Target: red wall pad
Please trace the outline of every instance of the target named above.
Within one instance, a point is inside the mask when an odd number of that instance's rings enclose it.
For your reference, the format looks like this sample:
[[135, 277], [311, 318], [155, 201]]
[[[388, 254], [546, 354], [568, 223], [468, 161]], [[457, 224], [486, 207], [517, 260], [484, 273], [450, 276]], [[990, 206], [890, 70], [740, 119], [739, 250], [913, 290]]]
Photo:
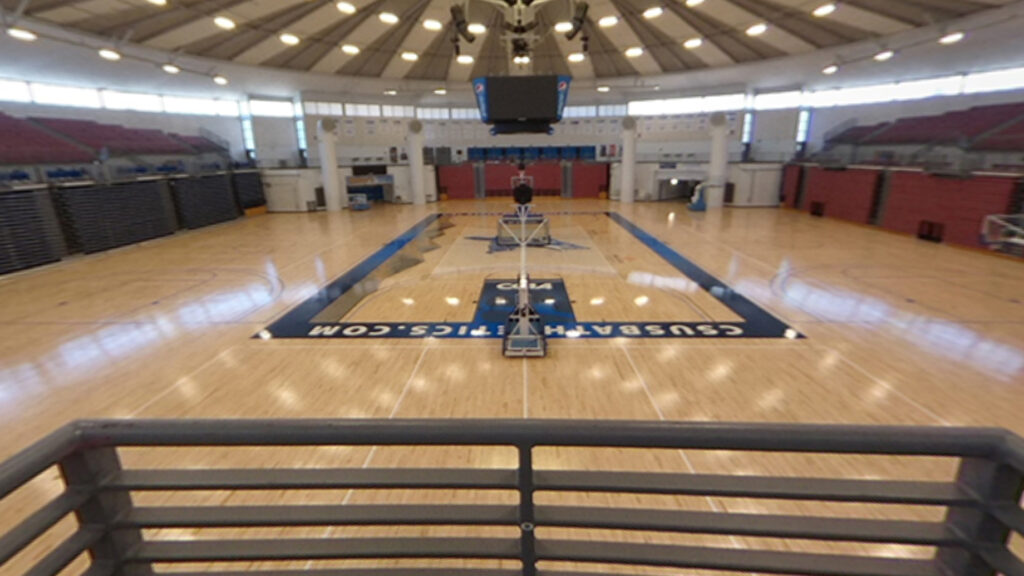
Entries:
[[471, 199], [475, 197], [475, 181], [473, 168], [472, 164], [466, 164], [457, 165], [443, 165], [438, 167], [438, 171], [439, 187], [445, 188], [450, 199]]
[[789, 207], [795, 207], [799, 183], [799, 178], [802, 166], [793, 164], [785, 166], [783, 174], [783, 187], [782, 191], [784, 204]]
[[937, 222], [944, 225], [944, 241], [969, 246], [981, 246], [980, 231], [985, 215], [1007, 213], [1017, 180], [1012, 178], [990, 177], [976, 177], [964, 179], [940, 177], [914, 172], [893, 172], [890, 177], [890, 190], [881, 225], [885, 228], [916, 235], [921, 221]]
[[608, 189], [608, 164], [594, 164], [579, 162], [573, 163], [573, 185], [572, 198], [595, 198], [599, 197], [599, 191]]
[[560, 164], [556, 162], [541, 162], [543, 163], [527, 164], [526, 171], [526, 175], [534, 179], [533, 187], [538, 194], [547, 195], [560, 195], [562, 188], [562, 169]]
[[872, 203], [880, 174], [878, 170], [855, 169], [839, 170], [828, 170], [818, 167], [811, 167], [807, 169], [804, 208], [810, 210], [814, 203], [824, 203], [824, 216], [866, 224], [870, 223], [870, 215]]
[[507, 163], [489, 163], [485, 165], [485, 177], [486, 197], [499, 196], [510, 196], [512, 192], [512, 178], [518, 176], [519, 173], [517, 164]]

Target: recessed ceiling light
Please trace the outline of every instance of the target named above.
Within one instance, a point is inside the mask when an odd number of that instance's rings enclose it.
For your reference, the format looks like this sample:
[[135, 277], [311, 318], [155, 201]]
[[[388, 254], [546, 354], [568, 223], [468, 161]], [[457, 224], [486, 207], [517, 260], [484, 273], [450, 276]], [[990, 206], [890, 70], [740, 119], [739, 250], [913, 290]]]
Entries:
[[832, 75], [836, 74], [839, 70], [839, 66], [834, 64], [826, 67], [821, 72], [826, 75]]
[[443, 24], [439, 20], [433, 19], [428, 19], [423, 21], [423, 27], [428, 30], [433, 31], [439, 31], [443, 28]]
[[418, 54], [410, 51], [406, 51], [401, 54], [401, 58], [406, 61], [410, 62], [414, 62], [418, 60]]
[[663, 8], [659, 6], [657, 6], [646, 9], [643, 13], [644, 18], [649, 19], [653, 19], [661, 16], [664, 12]]
[[162, 66], [162, 70], [169, 74], [176, 74], [180, 73], [181, 69], [177, 66], [169, 63]]
[[696, 37], [698, 38], [693, 38], [686, 40], [683, 44], [684, 47], [688, 49], [695, 49], [700, 47], [704, 44], [702, 38]]
[[213, 77], [213, 81], [217, 84], [223, 86], [227, 85], [229, 82], [227, 78], [221, 75], [217, 75]]
[[837, 8], [836, 4], [832, 3], [828, 3], [818, 7], [811, 12], [816, 17], [824, 17], [829, 15], [835, 12]]
[[392, 89], [388, 89], [388, 90], [383, 91], [384, 95], [390, 96], [394, 96], [398, 94], [397, 90]]
[[884, 62], [889, 60], [893, 58], [895, 54], [893, 50], [885, 50], [874, 55], [873, 59], [879, 62]]
[[356, 55], [360, 53], [360, 48], [354, 45], [350, 44], [345, 44], [341, 46], [342, 52], [349, 55]]
[[749, 36], [758, 36], [764, 34], [768, 28], [767, 24], [763, 23], [758, 23], [753, 25], [746, 30], [746, 34]]
[[389, 12], [381, 12], [378, 16], [379, 20], [383, 23], [391, 25], [395, 24], [399, 22], [399, 17], [393, 13]]
[[574, 25], [570, 22], [559, 22], [554, 26], [554, 30], [557, 32], [563, 33], [571, 31]]
[[160, 6], [164, 6], [167, 4], [167, 0], [147, 0], [149, 3], [155, 5]]
[[472, 55], [462, 54], [457, 57], [456, 59], [459, 64], [467, 65], [473, 63], [474, 59]]
[[36, 34], [28, 30], [21, 28], [7, 28], [7, 34], [12, 37], [16, 39], [29, 42], [34, 41], [38, 38]]
[[105, 48], [99, 50], [98, 54], [103, 58], [110, 61], [117, 61], [122, 58], [121, 54], [114, 50]]
[[597, 86], [596, 90], [601, 93], [605, 93], [610, 92], [610, 87], [608, 86]]
[[279, 36], [279, 38], [283, 44], [294, 46], [300, 43], [300, 39], [296, 35], [289, 33], [284, 33]]
[[704, 0], [686, 0], [686, 5], [689, 7], [694, 7], [703, 4]]
[[627, 57], [631, 58], [635, 58], [641, 56], [644, 52], [643, 47], [631, 47], [626, 49], [624, 53]]
[[215, 25], [225, 30], [231, 30], [236, 27], [236, 23], [231, 19], [227, 17], [223, 16], [219, 16], [214, 19]]
[[946, 35], [939, 39], [939, 43], [944, 45], [948, 45], [955, 44], [959, 42], [964, 39], [965, 35], [963, 32], [953, 32]]
[[513, 63], [522, 65], [529, 64], [531, 60], [528, 55], [520, 55], [513, 58]]
[[579, 52], [569, 54], [567, 58], [569, 62], [574, 63], [579, 63], [585, 61], [585, 54]]
[[349, 2], [345, 1], [337, 2], [336, 6], [339, 11], [345, 14], [349, 14], [350, 15], [356, 13], [356, 7]]
[[601, 28], [607, 28], [615, 26], [619, 21], [618, 17], [613, 15], [608, 15], [610, 16], [605, 16], [599, 19], [598, 23]]
[[470, 33], [479, 35], [486, 33], [487, 29], [483, 24], [477, 23], [470, 23], [467, 28]]
[[439, 95], [446, 95], [448, 91], [444, 88], [438, 88], [433, 91], [434, 94]]

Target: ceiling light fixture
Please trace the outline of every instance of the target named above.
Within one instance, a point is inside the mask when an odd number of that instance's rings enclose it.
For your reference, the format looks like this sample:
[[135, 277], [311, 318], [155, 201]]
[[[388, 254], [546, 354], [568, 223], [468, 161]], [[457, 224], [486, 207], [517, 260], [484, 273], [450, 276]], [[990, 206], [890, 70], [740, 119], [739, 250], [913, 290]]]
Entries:
[[456, 59], [457, 63], [464, 65], [472, 64], [474, 61], [474, 56], [466, 54], [460, 54]]
[[684, 48], [692, 50], [701, 47], [703, 44], [703, 39], [698, 37], [697, 38], [693, 38], [686, 40], [683, 44]]
[[950, 45], [955, 44], [961, 41], [965, 38], [965, 33], [957, 31], [955, 32], [949, 33], [940, 38], [938, 42], [943, 45]]
[[839, 70], [839, 65], [833, 64], [826, 67], [822, 70], [822, 74], [827, 75], [832, 75], [836, 74]]
[[433, 91], [434, 94], [439, 95], [446, 95], [448, 91], [444, 88], [438, 88]]
[[147, 0], [149, 3], [155, 5], [160, 6], [164, 6], [167, 4], [167, 0]]
[[554, 29], [556, 32], [563, 33], [571, 31], [573, 27], [573, 23], [566, 21], [562, 21], [564, 22], [559, 22], [555, 24]]
[[28, 42], [35, 41], [38, 37], [36, 34], [28, 30], [21, 28], [7, 28], [7, 34], [12, 37], [19, 40]]
[[398, 92], [397, 91], [397, 90], [392, 89], [388, 89], [383, 92], [384, 95], [391, 96], [396, 96]]
[[530, 57], [527, 55], [518, 55], [513, 58], [513, 63], [521, 65], [525, 65], [530, 63]]
[[341, 46], [341, 51], [346, 54], [351, 55], [356, 55], [360, 53], [360, 47], [350, 44], [345, 44]]
[[215, 25], [222, 29], [227, 30], [231, 30], [236, 28], [236, 23], [231, 19], [227, 17], [223, 16], [219, 16], [214, 19]]
[[225, 86], [229, 84], [229, 82], [227, 78], [221, 75], [217, 75], [213, 77], [213, 81], [217, 84], [223, 86]]
[[119, 61], [122, 57], [120, 53], [115, 50], [107, 48], [98, 50], [98, 54], [104, 59], [110, 61]]
[[162, 68], [163, 71], [169, 74], [175, 75], [180, 73], [181, 69], [177, 66], [173, 64], [169, 63], [163, 65]]
[[299, 37], [293, 34], [289, 33], [284, 33], [279, 36], [280, 41], [285, 44], [291, 46], [299, 45], [300, 41]]
[[404, 51], [406, 52], [402, 52], [401, 57], [404, 60], [410, 62], [414, 62], [418, 60], [418, 54], [414, 52], [408, 51]]
[[631, 47], [626, 49], [624, 53], [627, 57], [631, 58], [635, 58], [643, 55], [644, 51], [642, 47]]
[[378, 16], [379, 20], [384, 23], [389, 25], [393, 25], [399, 23], [399, 17], [393, 13], [389, 12], [381, 12]]
[[567, 58], [569, 62], [574, 63], [579, 63], [585, 61], [585, 55], [581, 52], [577, 52], [569, 54]]
[[345, 1], [341, 1], [336, 4], [337, 9], [342, 13], [350, 15], [356, 13], [356, 7], [349, 2]]
[[611, 91], [609, 86], [599, 86], [597, 87], [596, 88], [597, 92], [603, 93], [607, 93]]
[[895, 52], [891, 50], [884, 50], [874, 55], [873, 58], [876, 61], [880, 62], [884, 62], [889, 60], [893, 58], [895, 54]]
[[759, 36], [765, 33], [768, 28], [767, 24], [763, 23], [758, 23], [751, 26], [746, 30], [746, 35], [754, 37]]
[[423, 27], [428, 30], [433, 31], [439, 31], [443, 28], [443, 24], [439, 20], [433, 19], [428, 19], [423, 21]]
[[608, 15], [610, 16], [605, 16], [599, 19], [598, 25], [603, 28], [608, 28], [617, 25], [619, 21], [618, 17], [613, 15]]
[[473, 34], [480, 35], [486, 33], [487, 29], [483, 24], [477, 23], [470, 23], [468, 26], [468, 31]]
[[704, 0], [686, 0], [686, 5], [689, 7], [695, 7], [700, 5], [703, 4]]
[[659, 6], [655, 6], [645, 10], [643, 13], [644, 18], [648, 19], [652, 19], [660, 17], [664, 12], [663, 8]]
[[819, 18], [827, 16], [835, 12], [837, 8], [836, 3], [827, 3], [816, 8], [812, 11], [812, 15]]

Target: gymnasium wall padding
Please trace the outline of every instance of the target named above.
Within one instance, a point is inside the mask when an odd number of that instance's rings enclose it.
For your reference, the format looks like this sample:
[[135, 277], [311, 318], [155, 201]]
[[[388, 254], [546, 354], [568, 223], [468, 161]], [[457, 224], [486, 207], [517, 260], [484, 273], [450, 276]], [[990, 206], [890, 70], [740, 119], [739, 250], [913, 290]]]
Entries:
[[232, 174], [232, 185], [238, 205], [244, 210], [258, 207], [266, 205], [266, 201], [261, 173], [257, 171], [251, 171], [249, 172], [237, 172]]
[[577, 162], [573, 164], [573, 183], [572, 198], [598, 198], [601, 191], [607, 191], [609, 182], [609, 166], [606, 164], [596, 164], [589, 163]]
[[190, 230], [232, 220], [238, 218], [241, 214], [233, 194], [228, 174], [212, 175], [174, 180], [172, 185], [174, 202], [181, 225]]
[[53, 193], [56, 206], [70, 250], [93, 253], [172, 234], [178, 227], [166, 180], [157, 180], [96, 187], [58, 189]]
[[511, 181], [513, 177], [518, 176], [518, 169], [515, 164], [505, 163], [489, 163], [485, 165], [485, 188], [487, 197], [502, 196], [511, 196], [512, 192], [512, 188]]
[[784, 167], [782, 189], [782, 197], [784, 205], [792, 208], [796, 208], [796, 201], [799, 189], [801, 172], [804, 167], [800, 165], [791, 164]]
[[562, 173], [561, 164], [556, 162], [540, 162], [540, 163], [527, 164], [526, 175], [534, 178], [534, 187], [536, 195], [541, 196], [560, 196], [562, 191]]
[[809, 209], [815, 203], [824, 204], [824, 216], [865, 224], [870, 223], [871, 209], [878, 180], [881, 173], [877, 170], [858, 169], [830, 170], [817, 167], [809, 167], [806, 172], [805, 195], [804, 207]]
[[475, 195], [475, 179], [473, 165], [469, 163], [457, 165], [445, 165], [437, 167], [438, 177], [439, 192], [446, 193], [449, 199], [473, 199]]
[[1006, 213], [1010, 207], [1011, 201], [1018, 179], [1014, 178], [985, 176], [962, 178], [941, 177], [917, 172], [896, 172], [890, 174], [889, 194], [881, 225], [887, 229], [917, 235], [921, 221], [934, 222], [944, 224], [944, 242], [981, 247], [980, 231], [985, 215]]
[[59, 261], [66, 250], [48, 189], [36, 190], [13, 191], [0, 193], [0, 274], [12, 272]]

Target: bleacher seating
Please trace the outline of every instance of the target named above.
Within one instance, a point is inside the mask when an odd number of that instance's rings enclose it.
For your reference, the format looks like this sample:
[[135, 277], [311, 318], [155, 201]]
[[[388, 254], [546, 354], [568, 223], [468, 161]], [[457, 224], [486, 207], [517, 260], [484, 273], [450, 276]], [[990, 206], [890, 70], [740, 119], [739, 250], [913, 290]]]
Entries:
[[[829, 139], [829, 144], [896, 145], [907, 144], [939, 144], [968, 146], [981, 137], [987, 141], [992, 132], [1024, 119], [1024, 103], [1009, 104], [975, 107], [966, 110], [949, 112], [941, 115], [904, 118], [887, 125], [855, 126]], [[1007, 139], [1006, 146], [1018, 146], [1019, 139]]]
[[187, 155], [195, 153], [189, 146], [159, 130], [151, 129], [131, 129], [120, 126], [104, 124], [85, 120], [42, 118], [30, 118], [33, 122], [59, 133], [96, 150], [107, 148], [111, 155], [178, 154]]
[[3, 136], [0, 140], [0, 165], [60, 164], [79, 163], [90, 163], [95, 156], [87, 150], [73, 144], [47, 132], [27, 121], [0, 113], [0, 132]]
[[184, 143], [199, 153], [223, 153], [228, 152], [222, 146], [202, 136], [191, 136], [175, 134], [170, 135]]
[[995, 151], [1009, 151], [1024, 150], [1024, 118], [998, 131], [981, 138], [972, 145], [972, 149], [976, 150]]

